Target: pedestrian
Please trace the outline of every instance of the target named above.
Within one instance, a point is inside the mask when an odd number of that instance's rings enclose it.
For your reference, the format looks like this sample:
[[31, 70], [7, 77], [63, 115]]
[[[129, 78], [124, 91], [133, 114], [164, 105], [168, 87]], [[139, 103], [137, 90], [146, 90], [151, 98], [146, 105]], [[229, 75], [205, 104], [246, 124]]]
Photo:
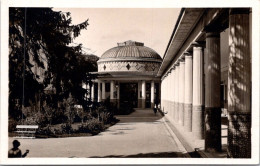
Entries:
[[157, 112], [157, 108], [155, 104], [153, 109], [155, 116]]
[[22, 158], [26, 157], [29, 152], [29, 150], [25, 150], [27, 151], [22, 155], [22, 151], [19, 149], [20, 143], [19, 141], [15, 140], [13, 142], [13, 148], [11, 148], [8, 152], [8, 157], [11, 158]]

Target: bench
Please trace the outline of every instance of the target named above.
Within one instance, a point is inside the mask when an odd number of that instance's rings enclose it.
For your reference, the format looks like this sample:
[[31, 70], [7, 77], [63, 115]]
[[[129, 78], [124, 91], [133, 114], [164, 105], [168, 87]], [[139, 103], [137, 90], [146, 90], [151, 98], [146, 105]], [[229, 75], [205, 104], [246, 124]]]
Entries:
[[16, 128], [17, 129], [16, 133], [18, 134], [17, 138], [35, 138], [35, 134], [37, 129], [38, 129], [38, 125], [17, 125]]

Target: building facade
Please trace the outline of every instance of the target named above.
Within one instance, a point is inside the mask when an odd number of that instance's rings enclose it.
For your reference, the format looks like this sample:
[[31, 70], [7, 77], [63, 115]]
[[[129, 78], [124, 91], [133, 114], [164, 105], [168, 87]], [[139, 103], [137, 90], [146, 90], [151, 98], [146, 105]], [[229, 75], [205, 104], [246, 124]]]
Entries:
[[157, 73], [161, 64], [162, 58], [155, 51], [148, 47], [144, 46], [144, 43], [129, 40], [121, 43], [117, 43], [117, 47], [112, 48], [106, 51], [101, 57], [98, 62], [98, 78], [92, 87], [92, 97], [94, 101], [100, 102], [105, 100], [109, 98], [111, 102], [116, 103], [118, 107], [123, 107], [131, 105], [135, 108], [153, 108], [156, 103], [157, 105], [160, 101], [160, 94], [159, 90], [160, 82], [160, 77], [157, 77]]
[[228, 128], [227, 149], [228, 157], [237, 158], [251, 158], [251, 48], [251, 27], [252, 23], [251, 10], [248, 8], [225, 8], [205, 9], [187, 8], [181, 10], [180, 14], [165, 54], [158, 74], [161, 78], [162, 90], [162, 111], [168, 112], [167, 117], [173, 123], [177, 123], [184, 128], [187, 133], [192, 133], [194, 140], [203, 140], [204, 142], [206, 151], [221, 151], [221, 114], [227, 114], [228, 118]]

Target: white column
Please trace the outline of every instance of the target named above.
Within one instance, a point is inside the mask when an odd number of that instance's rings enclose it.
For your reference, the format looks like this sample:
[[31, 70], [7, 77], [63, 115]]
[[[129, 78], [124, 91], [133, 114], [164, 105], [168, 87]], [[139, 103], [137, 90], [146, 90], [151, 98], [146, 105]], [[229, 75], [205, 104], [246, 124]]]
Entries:
[[154, 108], [154, 99], [155, 101], [154, 97], [155, 87], [154, 81], [151, 81], [151, 108]]
[[193, 83], [192, 68], [192, 58], [191, 54], [187, 53], [185, 55], [185, 87], [184, 98], [185, 96], [184, 103], [184, 126], [186, 131], [191, 132], [192, 130], [192, 101], [193, 97], [192, 88]]
[[98, 81], [98, 102], [101, 102], [102, 99], [101, 96], [102, 98], [101, 93], [101, 81]]
[[180, 123], [182, 123], [182, 118], [181, 116], [183, 115], [181, 111], [182, 111], [181, 106], [182, 96], [181, 92], [183, 91], [181, 91], [182, 85], [182, 76], [181, 69], [182, 71], [181, 66], [181, 61], [179, 58], [179, 62], [178, 73], [179, 73], [178, 76], [178, 123], [182, 124]]
[[203, 47], [198, 45], [194, 45], [193, 50], [193, 101], [192, 120], [192, 130], [195, 139], [203, 139], [204, 135], [204, 93], [203, 70], [204, 66], [203, 59]]
[[146, 92], [146, 83], [143, 79], [142, 84], [142, 108], [145, 108]]
[[174, 69], [172, 66], [171, 68], [170, 83], [170, 109], [171, 113], [170, 116], [172, 117], [170, 117], [173, 121], [174, 111], [174, 100], [173, 102], [174, 98], [173, 100], [174, 96], [174, 89], [173, 91], [174, 85], [173, 83], [174, 79]]
[[169, 70], [168, 79], [168, 88], [167, 86], [168, 92], [167, 90], [168, 94], [168, 113], [171, 114], [170, 100], [171, 96], [170, 86], [171, 78], [171, 73]]
[[94, 83], [93, 81], [91, 88], [91, 100], [93, 103], [94, 99], [94, 93], [95, 95], [94, 88], [95, 90], [94, 86]]
[[90, 100], [90, 94], [91, 96], [90, 91], [91, 89], [89, 84], [86, 85], [87, 92], [88, 92], [86, 97], [87, 97], [88, 100]]
[[174, 121], [176, 119], [175, 115], [176, 117], [176, 111], [175, 106], [176, 100], [175, 99], [176, 87], [175, 83], [176, 75], [176, 69], [174, 64], [172, 72], [172, 104], [173, 102], [172, 106], [173, 110], [172, 108], [173, 112], [173, 113], [172, 117]]
[[[82, 84], [82, 88], [87, 90], [88, 92], [87, 85], [88, 84], [83, 83]], [[84, 99], [88, 99], [89, 95], [88, 97], [89, 93], [87, 92], [88, 93], [84, 95]]]
[[178, 122], [179, 120], [179, 64], [177, 61], [176, 65], [175, 80], [175, 89], [176, 87], [175, 96], [175, 101], [176, 99], [175, 105], [176, 119], [175, 121]]
[[114, 99], [115, 83], [114, 81], [110, 81], [110, 99]]
[[161, 93], [162, 99], [161, 100], [163, 101], [161, 102], [162, 104], [161, 108], [164, 113], [165, 111], [165, 77], [164, 75], [162, 82], [161, 89], [162, 89]]
[[179, 120], [181, 125], [184, 126], [184, 93], [185, 85], [184, 87], [185, 83], [185, 62], [183, 58], [180, 61], [180, 68], [179, 72], [180, 74], [179, 78], [180, 78], [179, 84], [180, 82], [179, 86], [180, 84], [179, 88], [180, 92], [179, 90], [179, 108], [180, 118]]
[[171, 83], [171, 72], [169, 69], [168, 78], [168, 88], [167, 86], [168, 92], [168, 98], [167, 102], [168, 100], [167, 104], [168, 102], [167, 108], [168, 106], [168, 115], [171, 116], [171, 106], [170, 102], [171, 98], [171, 89], [170, 91], [171, 86], [170, 81]]
[[105, 82], [103, 80], [102, 85], [102, 100], [104, 101], [106, 99], [105, 92]]
[[115, 90], [115, 81], [111, 80], [113, 81], [110, 81], [110, 100], [111, 102], [115, 102], [115, 98], [114, 94]]

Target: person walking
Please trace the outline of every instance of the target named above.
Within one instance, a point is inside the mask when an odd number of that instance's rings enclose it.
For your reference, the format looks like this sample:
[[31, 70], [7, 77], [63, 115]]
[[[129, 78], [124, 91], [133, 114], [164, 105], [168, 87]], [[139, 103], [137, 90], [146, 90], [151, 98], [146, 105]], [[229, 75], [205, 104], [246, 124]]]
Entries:
[[22, 155], [22, 151], [19, 149], [20, 143], [19, 141], [15, 140], [13, 142], [13, 148], [11, 148], [8, 152], [8, 157], [11, 158], [22, 158], [26, 157], [29, 152], [29, 150], [25, 150], [27, 151]]
[[157, 106], [155, 104], [153, 109], [155, 116], [157, 112]]

